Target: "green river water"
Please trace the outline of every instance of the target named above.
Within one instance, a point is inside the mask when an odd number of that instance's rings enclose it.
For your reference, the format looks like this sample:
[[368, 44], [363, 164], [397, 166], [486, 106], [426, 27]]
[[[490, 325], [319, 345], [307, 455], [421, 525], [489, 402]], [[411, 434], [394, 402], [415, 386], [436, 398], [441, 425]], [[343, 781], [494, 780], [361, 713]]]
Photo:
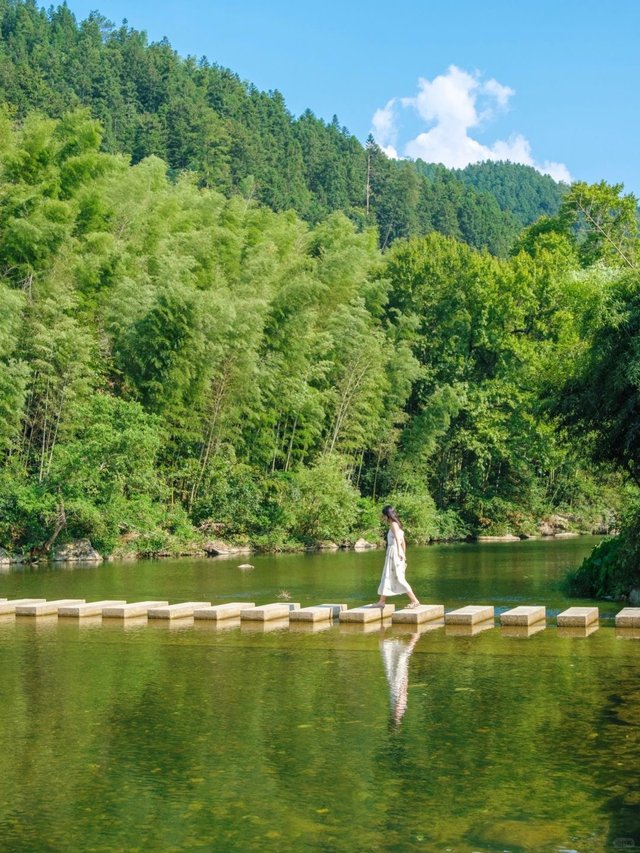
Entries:
[[[358, 631], [340, 625], [312, 633], [279, 628], [264, 633], [236, 625], [222, 630], [185, 620], [174, 626], [2, 617], [0, 624], [0, 851], [580, 851], [640, 849], [640, 641], [615, 631], [612, 618], [622, 605], [602, 602], [600, 629], [588, 637], [562, 637], [552, 617], [571, 604], [560, 592], [557, 580], [595, 545], [594, 539], [445, 546], [409, 550], [408, 578], [423, 601], [454, 607], [475, 603], [494, 604], [497, 612], [522, 603], [547, 605], [548, 628], [528, 638], [506, 637], [499, 627], [473, 636], [456, 636], [443, 628], [412, 634], [393, 628]], [[1, 597], [62, 597], [269, 602], [285, 591], [303, 606], [328, 601], [358, 605], [374, 599], [384, 554], [377, 552], [251, 557], [252, 571], [237, 568], [247, 558], [144, 562], [73, 569], [30, 568], [0, 576]]]

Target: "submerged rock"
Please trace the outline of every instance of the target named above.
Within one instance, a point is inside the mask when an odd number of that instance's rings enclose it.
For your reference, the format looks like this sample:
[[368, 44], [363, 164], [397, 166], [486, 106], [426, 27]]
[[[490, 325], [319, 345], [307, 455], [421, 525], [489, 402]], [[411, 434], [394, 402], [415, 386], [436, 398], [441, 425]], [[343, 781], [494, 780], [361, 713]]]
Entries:
[[89, 539], [81, 539], [61, 546], [56, 549], [52, 558], [54, 562], [84, 562], [101, 563], [103, 558], [93, 547]]

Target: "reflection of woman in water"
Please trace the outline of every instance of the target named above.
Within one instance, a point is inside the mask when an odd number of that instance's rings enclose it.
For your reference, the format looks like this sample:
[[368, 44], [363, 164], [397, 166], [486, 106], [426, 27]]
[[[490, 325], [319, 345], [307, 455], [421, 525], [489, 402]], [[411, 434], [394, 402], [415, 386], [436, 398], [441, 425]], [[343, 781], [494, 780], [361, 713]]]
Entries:
[[416, 633], [411, 636], [410, 641], [406, 644], [399, 638], [381, 639], [380, 648], [386, 675], [389, 687], [390, 697], [391, 717], [395, 725], [399, 725], [406, 711], [408, 700], [409, 660], [420, 634]]
[[386, 597], [406, 593], [410, 599], [409, 609], [417, 607], [420, 603], [405, 578], [406, 564], [406, 545], [402, 525], [395, 510], [392, 506], [388, 505], [382, 508], [382, 517], [389, 527], [387, 535], [387, 547], [386, 556], [378, 592], [379, 597], [378, 606], [384, 606]]

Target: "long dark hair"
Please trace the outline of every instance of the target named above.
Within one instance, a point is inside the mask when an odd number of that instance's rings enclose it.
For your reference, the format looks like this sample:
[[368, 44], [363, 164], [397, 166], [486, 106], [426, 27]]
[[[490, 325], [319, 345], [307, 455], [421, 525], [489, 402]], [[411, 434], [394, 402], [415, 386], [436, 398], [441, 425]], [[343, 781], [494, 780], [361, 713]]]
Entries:
[[403, 526], [399, 518], [395, 509], [392, 505], [387, 505], [382, 508], [382, 514], [386, 517], [391, 521], [395, 521], [399, 525], [402, 530]]

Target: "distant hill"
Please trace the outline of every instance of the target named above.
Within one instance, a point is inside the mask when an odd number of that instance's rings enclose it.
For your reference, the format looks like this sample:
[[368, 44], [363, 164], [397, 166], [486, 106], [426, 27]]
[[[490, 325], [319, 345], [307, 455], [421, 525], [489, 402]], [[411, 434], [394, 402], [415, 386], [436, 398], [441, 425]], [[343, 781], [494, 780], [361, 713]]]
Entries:
[[179, 57], [167, 40], [149, 44], [146, 35], [125, 25], [116, 27], [96, 12], [80, 23], [66, 6], [42, 10], [31, 0], [0, 0], [0, 96], [20, 118], [35, 109], [55, 118], [72, 109], [85, 106], [104, 124], [104, 149], [129, 154], [134, 163], [152, 154], [164, 159], [174, 175], [186, 169], [196, 173], [201, 184], [214, 187], [228, 195], [238, 193], [255, 198], [275, 210], [293, 209], [312, 223], [339, 209], [361, 225], [376, 224], [384, 248], [397, 239], [437, 231], [499, 255], [506, 254], [521, 228], [544, 213], [555, 212], [561, 191], [553, 181], [526, 167], [494, 163], [470, 167], [459, 172], [402, 161], [390, 161], [372, 141], [365, 147], [335, 119], [328, 124], [307, 111], [297, 118], [290, 113], [280, 92], [262, 92], [229, 70], [203, 60]]
[[543, 215], [554, 216], [559, 210], [566, 187], [547, 175], [542, 174], [530, 166], [508, 162], [487, 162], [469, 165], [464, 169], [455, 171], [456, 177], [477, 190], [491, 194], [497, 201], [501, 210], [510, 212], [523, 226], [527, 226]]

